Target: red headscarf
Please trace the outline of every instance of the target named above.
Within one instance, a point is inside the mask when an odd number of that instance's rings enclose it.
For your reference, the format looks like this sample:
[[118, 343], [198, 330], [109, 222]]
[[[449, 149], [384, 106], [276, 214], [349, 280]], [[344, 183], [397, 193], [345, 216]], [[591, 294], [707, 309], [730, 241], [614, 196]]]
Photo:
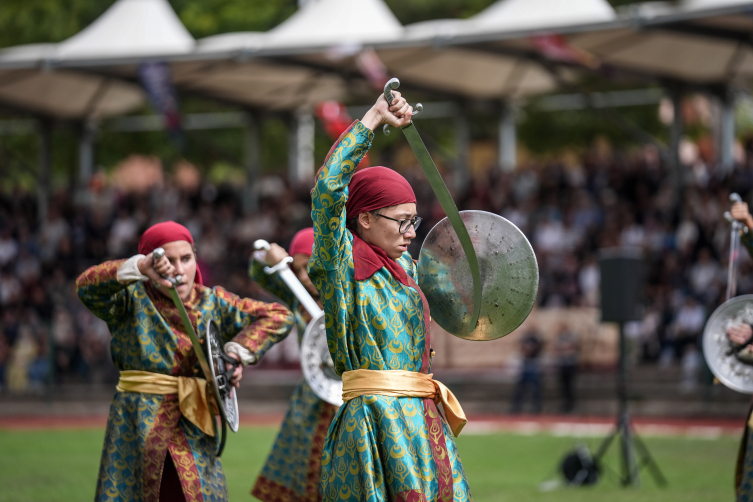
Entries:
[[[194, 240], [189, 230], [184, 226], [172, 221], [169, 221], [156, 224], [147, 229], [141, 237], [139, 243], [139, 254], [146, 255], [167, 243], [177, 241], [187, 241], [193, 246]], [[197, 263], [195, 283], [203, 284], [201, 272]]]
[[403, 176], [389, 168], [378, 166], [359, 170], [354, 174], [348, 187], [349, 195], [346, 205], [346, 218], [350, 220], [362, 213], [400, 204], [416, 202], [416, 198], [411, 186]]
[[309, 257], [312, 255], [314, 242], [314, 229], [310, 227], [301, 230], [295, 234], [290, 244], [289, 253], [291, 256], [295, 254], [304, 254]]
[[[402, 175], [386, 167], [378, 166], [363, 169], [355, 173], [349, 185], [349, 197], [346, 203], [346, 218], [350, 220], [362, 213], [400, 204], [416, 202], [416, 197], [410, 185]], [[378, 270], [383, 267], [387, 268], [396, 280], [406, 285], [412, 285], [404, 269], [394, 260], [389, 257], [384, 250], [363, 240], [353, 232], [353, 245], [355, 276], [356, 280], [364, 280], [369, 278]]]

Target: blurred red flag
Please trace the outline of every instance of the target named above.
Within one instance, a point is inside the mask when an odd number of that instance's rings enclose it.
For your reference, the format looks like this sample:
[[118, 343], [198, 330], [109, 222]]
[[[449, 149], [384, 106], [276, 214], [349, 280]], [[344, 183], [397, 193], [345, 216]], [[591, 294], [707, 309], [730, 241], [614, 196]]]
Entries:
[[389, 79], [386, 67], [373, 48], [368, 48], [361, 51], [356, 58], [356, 64], [359, 69], [373, 87], [377, 90], [383, 90], [384, 86]]

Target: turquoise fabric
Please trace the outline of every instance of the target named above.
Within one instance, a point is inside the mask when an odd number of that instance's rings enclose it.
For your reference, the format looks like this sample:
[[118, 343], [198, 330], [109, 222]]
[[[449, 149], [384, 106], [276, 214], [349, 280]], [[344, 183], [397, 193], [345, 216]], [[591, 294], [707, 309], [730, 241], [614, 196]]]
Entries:
[[[748, 425], [751, 418], [751, 413], [752, 407], [748, 414], [748, 420], [742, 437], [736, 470], [736, 502], [753, 502], [753, 430]], [[741, 235], [741, 243], [745, 246], [748, 251], [749, 255], [753, 257], [753, 231], [749, 231]]]
[[[223, 501], [228, 500], [221, 460], [215, 457], [215, 438], [207, 436], [192, 423], [181, 416], [177, 396], [116, 392], [110, 409], [95, 499], [99, 501], [157, 501], [163, 465], [168, 451], [174, 461], [187, 501]], [[107, 323], [112, 336], [111, 349], [113, 361], [119, 370], [139, 370], [175, 376], [201, 376], [195, 352], [172, 301], [159, 293], [151, 284], [142, 281], [124, 284], [117, 281], [117, 270], [124, 261], [111, 261], [88, 269], [77, 279], [78, 294], [85, 306]], [[289, 311], [280, 304], [268, 304], [249, 299], [242, 299], [220, 287], [210, 288], [195, 284], [189, 299], [184, 302], [190, 320], [198, 333], [204, 333], [209, 319], [216, 321], [225, 342], [232, 340], [247, 348], [259, 359], [275, 343], [284, 338], [290, 330], [293, 320]]]
[[[335, 147], [318, 176], [312, 195], [312, 216], [315, 232], [315, 244], [309, 267], [309, 274], [323, 301], [329, 349], [338, 374], [355, 369], [421, 371], [426, 338], [423, 307], [419, 292], [401, 284], [383, 267], [365, 281], [355, 281], [353, 254], [353, 235], [346, 229], [345, 206], [348, 195], [348, 185], [357, 165], [369, 149], [373, 133], [358, 121]], [[322, 459], [321, 489], [324, 501], [341, 502], [433, 501], [440, 500], [471, 501], [471, 495], [451, 431], [443, 419], [437, 419], [436, 406], [429, 400], [371, 395], [353, 399], [340, 408], [329, 430]], [[405, 253], [397, 262], [416, 280], [415, 266], [409, 253]], [[440, 493], [442, 483], [446, 484], [450, 475], [453, 481], [454, 494]], [[443, 473], [436, 462], [449, 460], [451, 472]], [[440, 448], [438, 442], [447, 445]]]
[[[290, 399], [288, 409], [270, 453], [254, 486], [251, 493], [262, 502], [315, 502], [320, 500], [319, 485], [321, 457], [325, 436], [337, 408], [319, 398], [305, 381], [301, 381], [295, 389]], [[264, 265], [252, 259], [249, 268], [249, 275], [256, 283], [288, 305], [295, 317], [300, 345], [307, 325], [303, 316], [301, 304], [277, 274], [266, 274]]]

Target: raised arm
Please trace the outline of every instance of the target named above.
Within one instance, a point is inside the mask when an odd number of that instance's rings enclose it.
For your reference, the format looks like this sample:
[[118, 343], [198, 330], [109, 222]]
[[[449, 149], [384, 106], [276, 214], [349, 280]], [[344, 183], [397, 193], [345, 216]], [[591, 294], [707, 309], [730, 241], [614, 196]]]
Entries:
[[309, 270], [333, 270], [342, 259], [346, 249], [343, 245], [343, 240], [347, 238], [345, 215], [345, 205], [348, 196], [347, 188], [358, 164], [367, 152], [373, 138], [373, 131], [363, 125], [361, 121], [356, 121], [341, 137], [328, 156], [323, 167], [318, 174], [315, 187], [312, 193], [312, 218], [315, 231], [315, 240]]
[[412, 109], [398, 92], [393, 92], [394, 98], [391, 105], [387, 103], [384, 95], [380, 95], [373, 107], [368, 111], [360, 121], [356, 121], [339, 139], [328, 155], [323, 166], [317, 175], [316, 183], [312, 193], [312, 216], [315, 232], [315, 240], [313, 252], [309, 266], [309, 272], [315, 285], [316, 279], [324, 270], [334, 270], [348, 254], [350, 238], [346, 230], [345, 207], [348, 196], [347, 188], [358, 164], [369, 149], [376, 127], [384, 123], [399, 128], [410, 123]]

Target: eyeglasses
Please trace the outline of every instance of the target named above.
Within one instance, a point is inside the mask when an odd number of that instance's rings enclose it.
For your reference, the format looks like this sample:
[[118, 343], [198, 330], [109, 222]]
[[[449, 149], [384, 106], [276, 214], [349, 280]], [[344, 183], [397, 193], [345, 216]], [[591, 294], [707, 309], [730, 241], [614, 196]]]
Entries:
[[418, 228], [422, 220], [422, 218], [417, 216], [411, 219], [398, 220], [393, 218], [388, 217], [381, 214], [376, 213], [375, 215], [389, 220], [394, 221], [399, 223], [399, 234], [405, 234], [412, 225], [415, 232]]

